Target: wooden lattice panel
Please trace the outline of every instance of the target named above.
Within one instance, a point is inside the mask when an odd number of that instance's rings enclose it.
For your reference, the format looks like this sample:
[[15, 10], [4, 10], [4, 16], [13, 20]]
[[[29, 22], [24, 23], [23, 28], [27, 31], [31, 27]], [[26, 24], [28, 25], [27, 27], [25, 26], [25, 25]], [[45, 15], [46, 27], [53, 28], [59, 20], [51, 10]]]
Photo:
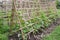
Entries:
[[[36, 14], [35, 16], [38, 16], [40, 9], [40, 2], [39, 1], [41, 0], [37, 0], [37, 2], [33, 0], [29, 0], [31, 1], [22, 1], [18, 4], [21, 4], [19, 6], [21, 7], [17, 10], [23, 11], [22, 15], [25, 16], [23, 18], [24, 20], [28, 20], [32, 18], [33, 18], [34, 14], [33, 16], [34, 11]], [[26, 17], [28, 18], [25, 18]]]

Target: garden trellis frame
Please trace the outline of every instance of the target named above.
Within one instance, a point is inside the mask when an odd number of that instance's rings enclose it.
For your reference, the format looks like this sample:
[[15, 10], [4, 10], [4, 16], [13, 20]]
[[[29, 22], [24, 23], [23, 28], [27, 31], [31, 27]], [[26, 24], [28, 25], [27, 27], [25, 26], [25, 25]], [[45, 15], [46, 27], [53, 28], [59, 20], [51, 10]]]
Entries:
[[[5, 1], [2, 1], [2, 4], [0, 6], [2, 11], [3, 10], [2, 13], [4, 13], [4, 14], [2, 14], [3, 16], [0, 16], [0, 19], [2, 17], [3, 19], [6, 19], [5, 21], [7, 21], [6, 23], [8, 24], [9, 23], [9, 25], [11, 25], [10, 27], [13, 25], [14, 26], [14, 24], [16, 24], [16, 23], [19, 24], [20, 28], [19, 29], [21, 32], [23, 40], [25, 40], [25, 36], [31, 32], [37, 29], [34, 29], [34, 25], [35, 25], [40, 22], [38, 20], [36, 22], [33, 23], [31, 22], [31, 19], [34, 19], [34, 18], [39, 18], [40, 15], [40, 11], [42, 11], [45, 12], [46, 14], [49, 13], [49, 9], [53, 9], [54, 12], [56, 11], [56, 5], [55, 5], [55, 0], [14, 0], [15, 1], [14, 4], [12, 5], [12, 0], [8, 1], [5, 0]], [[26, 33], [24, 33], [25, 28], [29, 31], [26, 32]], [[11, 21], [10, 18], [8, 18], [10, 15], [13, 15], [11, 16]], [[21, 24], [26, 23], [24, 25]], [[9, 12], [12, 12], [12, 13], [9, 13]], [[29, 21], [29, 24], [28, 24], [28, 21]], [[29, 28], [30, 30], [28, 30]], [[52, 6], [54, 6], [52, 7]], [[12, 22], [14, 22], [12, 23]], [[24, 22], [22, 23], [22, 22]], [[12, 31], [12, 29], [11, 30]], [[12, 11], [11, 11], [12, 10]], [[7, 18], [7, 19], [6, 18]], [[8, 20], [8, 21], [7, 21]], [[29, 20], [30, 20], [30, 21]], [[33, 27], [32, 26], [33, 26]], [[31, 29], [30, 29], [31, 28]]]

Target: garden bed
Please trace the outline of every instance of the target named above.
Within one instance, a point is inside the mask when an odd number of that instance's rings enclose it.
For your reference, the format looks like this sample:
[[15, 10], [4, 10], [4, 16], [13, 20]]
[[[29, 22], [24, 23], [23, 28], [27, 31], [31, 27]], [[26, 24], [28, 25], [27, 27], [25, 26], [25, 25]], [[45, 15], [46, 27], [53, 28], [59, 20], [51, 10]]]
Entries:
[[[42, 40], [43, 38], [44, 37], [52, 32], [56, 27], [56, 26], [60, 25], [60, 18], [57, 18], [57, 20], [51, 23], [49, 27], [45, 28], [42, 28], [41, 26], [40, 30], [39, 28], [37, 32], [33, 33], [33, 31], [30, 32], [28, 36], [28, 39], [26, 40]], [[15, 40], [18, 40], [16, 39], [20, 40], [19, 39], [17, 35], [18, 35], [19, 32], [16, 33], [9, 37], [11, 38], [15, 38]], [[21, 40], [22, 40], [22, 39], [21, 38]]]
[[[42, 40], [43, 38], [44, 37], [48, 35], [59, 25], [60, 25], [60, 18], [59, 18], [55, 21], [57, 22], [50, 23], [52, 24], [48, 27], [43, 29], [44, 28], [38, 29], [38, 33], [37, 31], [35, 35], [31, 34], [30, 35], [30, 39], [28, 40]], [[41, 29], [42, 29], [42, 30], [41, 31]], [[33, 36], [34, 36], [34, 37], [33, 38]]]

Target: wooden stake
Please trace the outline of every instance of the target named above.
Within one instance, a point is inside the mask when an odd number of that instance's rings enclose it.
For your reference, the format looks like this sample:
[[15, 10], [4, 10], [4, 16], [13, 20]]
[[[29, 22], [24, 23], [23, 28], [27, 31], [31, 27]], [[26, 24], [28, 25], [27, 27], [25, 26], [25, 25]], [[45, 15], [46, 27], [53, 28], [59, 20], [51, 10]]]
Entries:
[[14, 17], [16, 13], [16, 5], [15, 4], [16, 0], [12, 0], [12, 11], [10, 23], [10, 32], [12, 32], [12, 28], [14, 25]]

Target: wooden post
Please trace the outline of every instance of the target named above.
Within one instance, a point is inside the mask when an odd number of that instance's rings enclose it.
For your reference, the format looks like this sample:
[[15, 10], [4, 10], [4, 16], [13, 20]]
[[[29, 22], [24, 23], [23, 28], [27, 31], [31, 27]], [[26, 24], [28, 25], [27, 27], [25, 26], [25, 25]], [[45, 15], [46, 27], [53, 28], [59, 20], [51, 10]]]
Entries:
[[12, 0], [12, 12], [11, 16], [10, 27], [10, 32], [12, 32], [12, 28], [14, 25], [14, 17], [16, 13], [16, 8], [15, 4], [16, 0]]
[[12, 34], [12, 27], [14, 27], [14, 23], [15, 25], [14, 20], [15, 14], [17, 13], [16, 10], [16, 2], [15, 4], [16, 0], [12, 0], [12, 11], [10, 23], [10, 29], [9, 40], [19, 40], [18, 35], [18, 33], [16, 33]]

